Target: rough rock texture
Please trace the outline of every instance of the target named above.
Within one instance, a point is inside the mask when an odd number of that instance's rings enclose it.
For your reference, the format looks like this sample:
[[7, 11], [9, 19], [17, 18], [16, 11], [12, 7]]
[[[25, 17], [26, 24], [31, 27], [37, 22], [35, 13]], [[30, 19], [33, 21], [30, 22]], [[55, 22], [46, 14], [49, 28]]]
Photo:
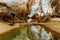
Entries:
[[[0, 0], [1, 3], [4, 3], [7, 4], [7, 6], [8, 6], [13, 9], [12, 9], [17, 12], [18, 18], [20, 19], [21, 18], [21, 19], [25, 19], [27, 17], [27, 14], [29, 14], [32, 8], [32, 6], [36, 5], [37, 3], [35, 3], [35, 0], [9, 0], [7, 1], [7, 0]], [[59, 5], [60, 5], [60, 0], [52, 0], [51, 3], [49, 3], [50, 2], [50, 0], [48, 1], [46, 0], [47, 2], [46, 3], [43, 3], [43, 0], [42, 0], [42, 4], [46, 4], [48, 2], [48, 4], [46, 6], [47, 6], [47, 9], [46, 8], [42, 8], [43, 9], [43, 12], [45, 12], [48, 9], [48, 13], [52, 14], [53, 13], [54, 16], [54, 15], [59, 13], [60, 14], [60, 8]], [[40, 13], [37, 13], [38, 15], [41, 15], [41, 10]], [[42, 15], [45, 15], [46, 13], [42, 13]], [[48, 4], [49, 4], [49, 8], [48, 8]], [[44, 5], [42, 5], [42, 7], [44, 6], [45, 7]], [[33, 15], [33, 12], [32, 12]], [[35, 4], [33, 5], [33, 4]], [[40, 1], [41, 1], [41, 0]], [[40, 6], [40, 5], [39, 5]], [[35, 9], [35, 8], [34, 8]], [[39, 10], [39, 9], [38, 10]], [[46, 10], [45, 10], [46, 9]], [[45, 10], [45, 11], [44, 11]], [[22, 15], [22, 16], [21, 16]]]
[[[20, 18], [23, 17], [24, 20], [24, 18], [28, 13], [29, 12], [29, 8], [27, 4], [28, 3], [28, 0], [0, 0], [1, 3], [5, 3], [8, 7], [12, 8], [13, 10], [17, 12], [18, 17], [20, 17]], [[20, 14], [22, 14], [20, 15]], [[22, 16], [21, 16], [22, 15]]]
[[60, 6], [59, 8], [60, 4], [60, 0], [53, 0], [51, 4], [52, 8], [55, 7], [55, 14], [60, 14]]

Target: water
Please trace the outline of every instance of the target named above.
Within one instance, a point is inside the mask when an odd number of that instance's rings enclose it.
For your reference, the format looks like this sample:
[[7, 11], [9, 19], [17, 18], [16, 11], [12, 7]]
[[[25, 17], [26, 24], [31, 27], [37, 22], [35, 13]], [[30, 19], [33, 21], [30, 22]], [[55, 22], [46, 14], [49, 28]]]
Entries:
[[52, 34], [49, 32], [48, 34], [47, 31], [46, 32], [44, 28], [42, 28], [41, 33], [41, 40], [52, 40], [50, 39], [54, 40], [52, 38]]
[[[33, 37], [37, 39], [35, 40], [53, 40], [53, 38], [51, 32], [47, 33], [47, 32], [44, 28], [41, 28], [42, 26], [36, 25], [32, 25], [31, 28], [31, 32], [35, 34], [34, 35]], [[30, 22], [32, 20], [27, 21]], [[41, 29], [39, 29], [40, 27]], [[39, 26], [39, 27], [38, 28], [38, 26]]]

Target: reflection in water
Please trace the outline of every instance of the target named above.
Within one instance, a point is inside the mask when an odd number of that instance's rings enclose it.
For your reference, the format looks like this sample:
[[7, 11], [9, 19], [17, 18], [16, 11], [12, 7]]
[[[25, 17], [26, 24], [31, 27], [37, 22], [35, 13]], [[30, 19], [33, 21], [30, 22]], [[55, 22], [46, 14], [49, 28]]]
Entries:
[[33, 25], [32, 27], [31, 25], [31, 30], [34, 34], [35, 35], [35, 39], [38, 40], [40, 39], [38, 30], [37, 26]]
[[41, 33], [41, 40], [52, 40], [50, 39], [54, 40], [52, 38], [52, 34], [50, 33], [46, 33], [48, 32], [43, 29], [45, 28], [42, 28]]
[[43, 27], [40, 33], [39, 34], [37, 26], [33, 26], [35, 25], [31, 26], [32, 33], [33, 31], [34, 33], [34, 34], [36, 38], [36, 39], [41, 40], [52, 40], [50, 39], [54, 40], [53, 39], [51, 32], [47, 33], [47, 30], [46, 32], [44, 28]]
[[0, 35], [0, 40], [50, 40], [52, 36], [51, 37], [51, 33], [47, 33], [44, 29], [43, 27], [40, 33], [38, 30], [38, 27], [35, 25], [31, 25], [33, 26], [25, 26], [19, 29], [12, 30], [4, 34]]
[[0, 40], [13, 40], [16, 36], [20, 35], [20, 30], [16, 29], [14, 30], [12, 30], [8, 32], [1, 35], [0, 36]]
[[[50, 33], [46, 33], [48, 32], [44, 30], [46, 29], [42, 28], [39, 33], [38, 28], [38, 26], [34, 25], [31, 26], [31, 31], [34, 35], [34, 37], [33, 35], [34, 39], [39, 40], [51, 40], [52, 39], [53, 40], [52, 34]], [[29, 20], [28, 22], [30, 22]]]

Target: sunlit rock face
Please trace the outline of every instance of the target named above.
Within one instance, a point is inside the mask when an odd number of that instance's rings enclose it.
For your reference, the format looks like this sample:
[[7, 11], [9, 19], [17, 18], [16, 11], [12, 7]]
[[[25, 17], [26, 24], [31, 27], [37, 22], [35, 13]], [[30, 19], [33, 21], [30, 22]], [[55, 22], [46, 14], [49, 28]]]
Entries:
[[54, 15], [59, 15], [60, 11], [60, 6], [59, 8], [60, 4], [60, 0], [50, 0], [48, 4], [48, 9], [47, 13], [53, 16]]
[[60, 4], [60, 0], [56, 1], [58, 2], [57, 8], [58, 10], [59, 15], [60, 13], [60, 6], [59, 8]]
[[[53, 9], [52, 10], [51, 5], [50, 1], [52, 0], [35, 0], [31, 7], [31, 11], [29, 15], [27, 16], [31, 18], [32, 17], [35, 15], [38, 15], [37, 19], [39, 20], [37, 21], [41, 20], [41, 16], [47, 16], [45, 15], [49, 13], [50, 14], [51, 14], [55, 8]], [[40, 5], [40, 3], [41, 3], [41, 4]], [[40, 6], [40, 7], [39, 8], [39, 6]]]
[[29, 15], [27, 16], [30, 17], [31, 17], [37, 14], [38, 14], [38, 8], [40, 1], [41, 0], [34, 0], [34, 2], [31, 7], [31, 11]]
[[42, 6], [42, 10], [43, 10], [42, 16], [46, 15], [48, 13], [52, 13], [53, 11], [51, 7], [51, 2], [50, 4], [51, 0], [42, 0], [42, 4], [41, 2]]
[[[22, 11], [24, 12], [27, 12], [27, 7], [26, 8], [27, 2], [27, 0], [7, 0], [9, 1], [5, 0], [5, 2], [3, 3], [5, 3], [10, 7], [13, 9], [14, 9], [19, 12], [23, 12]], [[26, 10], [26, 11], [25, 11], [25, 10]]]
[[27, 13], [28, 12], [27, 3], [28, 0], [0, 0], [1, 3], [5, 3], [6, 5], [10, 7], [18, 13]]
[[48, 9], [48, 1], [46, 0], [42, 0], [42, 11], [43, 9], [42, 17], [44, 14], [45, 16]]
[[[52, 15], [53, 11], [55, 11], [55, 7], [54, 8], [51, 7], [51, 0], [35, 0], [35, 3], [32, 4], [32, 6], [31, 6], [31, 11], [30, 14], [28, 15], [28, 17], [31, 17], [37, 14], [41, 16], [46, 16], [47, 13], [48, 13]], [[39, 5], [41, 1], [41, 5]], [[40, 9], [39, 9], [39, 6], [40, 6]], [[40, 11], [39, 11], [40, 10]]]
[[29, 13], [29, 8], [27, 4], [29, 0], [0, 0], [1, 3], [5, 3], [8, 7], [12, 8], [17, 14], [17, 17], [20, 19], [25, 19], [26, 18], [28, 13]]
[[0, 0], [1, 3], [5, 3], [9, 6], [16, 5], [14, 6], [18, 6], [22, 4], [22, 5], [27, 3], [27, 0]]

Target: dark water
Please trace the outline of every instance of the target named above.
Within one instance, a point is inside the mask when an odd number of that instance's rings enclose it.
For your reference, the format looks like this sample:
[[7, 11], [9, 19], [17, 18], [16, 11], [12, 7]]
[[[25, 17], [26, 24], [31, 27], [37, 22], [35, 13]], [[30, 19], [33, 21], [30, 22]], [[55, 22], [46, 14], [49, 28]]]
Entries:
[[[46, 39], [50, 40], [49, 37], [53, 38], [51, 37], [53, 37], [54, 40], [58, 40], [58, 37], [56, 37], [60, 35], [53, 34], [55, 35], [53, 36], [49, 36], [47, 32], [43, 30], [45, 30], [46, 29], [42, 29], [41, 33], [33, 32], [38, 30], [35, 30], [35, 28], [30, 26], [23, 26], [23, 27], [16, 29], [10, 31], [1, 35], [0, 36], [0, 40], [41, 40], [42, 37], [42, 40], [48, 40]], [[32, 29], [33, 29], [33, 30], [32, 31]], [[48, 30], [47, 29], [47, 31], [48, 31]], [[59, 39], [60, 39], [60, 38], [59, 37]]]
[[16, 36], [20, 35], [20, 30], [16, 29], [14, 30], [12, 30], [8, 32], [1, 35], [0, 36], [0, 40], [14, 40], [12, 39], [16, 38]]
[[[34, 28], [34, 26], [32, 27], [31, 26], [25, 26], [18, 29], [15, 29], [1, 35], [0, 35], [0, 40], [40, 40], [41, 37], [41, 35], [43, 35], [42, 38], [46, 38], [47, 39], [49, 36], [47, 37], [47, 33], [45, 31], [42, 30], [42, 32], [41, 32], [42, 34], [36, 32], [38, 30], [36, 28]], [[46, 33], [46, 35], [44, 34], [44, 32]], [[35, 29], [36, 29], [36, 30]], [[44, 36], [45, 35], [45, 36]], [[44, 39], [43, 40], [44, 40]]]
[[31, 37], [34, 35], [32, 35], [29, 27], [23, 27], [21, 28], [12, 30], [8, 32], [1, 35], [0, 36], [0, 40], [30, 40], [29, 38], [31, 38], [31, 40], [34, 38]]

